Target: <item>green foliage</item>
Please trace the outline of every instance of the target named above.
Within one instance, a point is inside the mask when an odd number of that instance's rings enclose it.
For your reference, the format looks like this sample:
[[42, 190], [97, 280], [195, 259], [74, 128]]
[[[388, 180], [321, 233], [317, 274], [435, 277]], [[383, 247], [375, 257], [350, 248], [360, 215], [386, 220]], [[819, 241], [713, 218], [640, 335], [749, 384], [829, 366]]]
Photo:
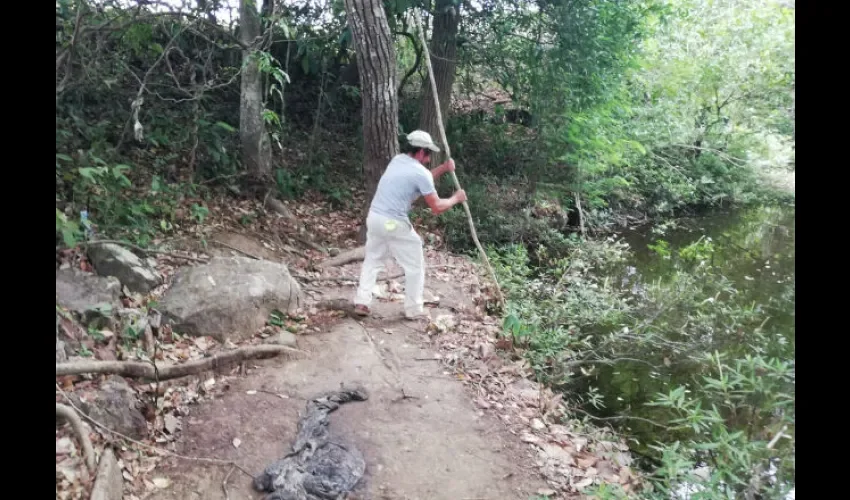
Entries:
[[[535, 217], [530, 209], [524, 208], [526, 196], [520, 186], [511, 186], [499, 187], [495, 182], [488, 179], [465, 178], [466, 190], [470, 207], [480, 239], [496, 246], [512, 244], [521, 244], [534, 250], [543, 246], [557, 249], [566, 248], [565, 237], [558, 229], [565, 229], [565, 225], [548, 219]], [[443, 227], [446, 240], [450, 247], [457, 250], [475, 251], [474, 247], [469, 235], [468, 222], [462, 210], [452, 210], [440, 215], [440, 223]]]
[[794, 50], [794, 11], [777, 2], [753, 3], [736, 0], [709, 2], [698, 0], [670, 0], [665, 2], [669, 15], [662, 21], [654, 23], [653, 34], [643, 42], [639, 66], [630, 72], [631, 117], [628, 122], [629, 137], [645, 146], [649, 156], [634, 159], [625, 176], [641, 195], [640, 205], [649, 211], [665, 213], [689, 205], [757, 201], [760, 196], [755, 168], [785, 168], [793, 159], [793, 126], [788, 126], [793, 120]]
[[197, 122], [198, 127], [199, 143], [204, 154], [198, 163], [199, 167], [197, 171], [200, 178], [213, 178], [219, 176], [235, 174], [239, 168], [238, 148], [236, 141], [238, 136], [234, 127], [223, 121], [211, 121], [212, 116], [206, 113]]
[[[539, 160], [540, 153], [535, 146], [532, 134], [524, 127], [511, 124], [505, 124], [482, 116], [466, 115], [454, 115], [449, 118], [447, 129], [447, 138], [452, 148], [452, 153], [456, 159], [457, 167], [465, 176], [491, 176], [503, 179], [511, 179], [528, 173], [528, 166]], [[412, 122], [405, 130], [416, 129], [416, 124]]]
[[311, 191], [323, 194], [328, 197], [334, 207], [348, 206], [353, 190], [347, 177], [337, 168], [326, 166], [330, 162], [327, 152], [316, 152], [316, 164], [312, 169], [296, 170], [280, 168], [275, 170], [275, 177], [278, 193], [283, 197], [289, 199], [296, 199]]
[[[265, 125], [275, 143], [282, 149], [281, 140], [281, 134], [283, 131], [283, 123], [281, 115], [268, 106], [276, 100], [282, 104], [284, 101], [284, 92], [286, 85], [290, 83], [290, 77], [282, 68], [279, 61], [270, 53], [265, 51], [257, 51], [252, 55], [258, 59], [258, 68], [261, 73], [267, 76], [269, 80], [266, 86], [267, 90], [264, 102], [264, 108], [262, 112]], [[307, 62], [310, 59], [304, 58], [303, 61]]]
[[[784, 114], [776, 112], [790, 105], [794, 68], [794, 12], [778, 2], [754, 3], [737, 0], [707, 2], [700, 0], [674, 0], [666, 2], [672, 12], [668, 22], [658, 24], [655, 35], [644, 44], [642, 67], [635, 75], [635, 84], [650, 98], [641, 111], [643, 118], [636, 125], [640, 136], [653, 142], [689, 144], [701, 138], [718, 145], [731, 135], [745, 133], [753, 126], [768, 126]], [[663, 115], [667, 130], [653, 126]]]
[[199, 224], [203, 224], [203, 223], [209, 212], [208, 208], [202, 205], [194, 204], [191, 207], [191, 213], [192, 217], [196, 219]]
[[[68, 196], [70, 213], [79, 213], [80, 209], [88, 212], [87, 226], [83, 227], [57, 208], [56, 230], [65, 245], [71, 247], [81, 240], [83, 229], [103, 231], [115, 236], [125, 236], [142, 245], [146, 245], [157, 233], [170, 233], [173, 229], [174, 212], [180, 197], [195, 190], [190, 186], [163, 183], [161, 177], [155, 176], [150, 180], [150, 187], [146, 189], [135, 187], [130, 178], [133, 174], [133, 168], [125, 164], [111, 164], [92, 151], [81, 151], [74, 155], [56, 155], [64, 160], [63, 168], [57, 173]], [[196, 204], [192, 209], [192, 216], [201, 223], [208, 213], [207, 208]]]
[[[523, 246], [514, 245], [493, 253], [492, 262], [509, 301], [509, 310], [503, 325], [506, 335], [512, 337], [517, 344], [528, 347], [527, 356], [539, 380], [557, 385], [567, 382], [569, 378], [568, 362], [587, 347], [586, 328], [609, 328], [617, 325], [631, 308], [627, 300], [617, 294], [611, 281], [589, 273], [589, 269], [609, 269], [623, 262], [625, 247], [615, 242], [581, 242], [574, 238], [563, 242], [570, 250], [569, 257], [558, 259], [547, 267], [532, 271], [527, 250]], [[540, 252], [545, 255], [549, 252], [544, 249]]]
[[279, 194], [286, 198], [293, 199], [303, 195], [306, 189], [306, 182], [309, 178], [307, 175], [303, 175], [298, 178], [290, 171], [286, 169], [276, 169], [275, 173], [275, 177]]
[[[711, 264], [718, 249], [712, 238], [702, 238], [675, 251], [663, 240], [651, 246], [663, 257], [670, 259], [674, 269], [663, 278], [646, 284], [628, 272], [624, 279], [620, 270], [629, 253], [623, 244], [615, 241], [583, 241], [569, 238], [570, 254], [543, 267], [531, 267], [527, 250], [519, 245], [492, 252], [492, 260], [510, 305], [503, 327], [505, 335], [521, 348], [539, 380], [560, 390], [576, 405], [608, 415], [632, 412], [618, 402], [605, 398], [590, 382], [608, 384], [607, 395], [615, 386], [628, 402], [648, 398], [641, 415], [657, 424], [630, 423], [631, 430], [647, 427], [640, 436], [653, 435], [652, 441], [634, 446], [658, 461], [650, 467], [650, 488], [640, 493], [642, 498], [672, 498], [688, 487], [706, 498], [735, 498], [749, 488], [768, 498], [778, 498], [794, 484], [794, 440], [785, 438], [769, 443], [781, 429], [785, 436], [794, 436], [794, 363], [781, 336], [765, 327], [768, 306], [749, 303], [729, 278]], [[604, 498], [626, 498], [623, 492], [609, 486], [588, 493]], [[783, 309], [794, 306], [784, 303], [770, 306]]]
[[664, 258], [670, 258], [670, 254], [669, 243], [663, 240], [657, 240], [655, 243], [648, 245], [648, 248], [659, 255]]
[[591, 227], [599, 227], [615, 212], [636, 211], [642, 214], [668, 214], [693, 206], [757, 202], [769, 193], [762, 189], [758, 168], [785, 168], [793, 159], [794, 13], [778, 3], [758, 4], [743, 1], [665, 0], [646, 2], [602, 2], [588, 1], [531, 5], [524, 3], [487, 3], [483, 11], [473, 11], [466, 31], [476, 43], [464, 45], [461, 55], [474, 65], [484, 81], [494, 81], [510, 93], [514, 104], [531, 113], [531, 129], [521, 139], [530, 152], [517, 161], [516, 153], [524, 150], [507, 138], [511, 127], [477, 123], [473, 117], [453, 118], [452, 142], [457, 154], [481, 174], [526, 174], [534, 185], [542, 181], [563, 184], [567, 190], [581, 193]]
[[794, 432], [795, 420], [793, 387], [795, 380], [794, 363], [761, 356], [748, 356], [732, 360], [716, 352], [703, 355], [701, 361], [712, 370], [702, 378], [699, 394], [694, 394], [682, 385], [659, 395], [653, 405], [671, 410], [676, 417], [670, 422], [693, 429], [687, 441], [655, 446], [662, 457], [662, 465], [651, 478], [653, 488], [645, 498], [669, 498], [684, 489], [699, 493], [700, 498], [715, 499], [736, 498], [749, 495], [765, 498], [785, 498], [794, 484], [795, 446], [790, 433]]
[[74, 247], [82, 238], [82, 232], [80, 226], [75, 221], [71, 220], [57, 208], [56, 211], [56, 233], [61, 237], [62, 241], [66, 247]]
[[713, 258], [714, 250], [714, 245], [710, 237], [701, 237], [697, 241], [679, 250], [679, 257], [683, 260], [691, 262], [696, 262], [703, 263]]

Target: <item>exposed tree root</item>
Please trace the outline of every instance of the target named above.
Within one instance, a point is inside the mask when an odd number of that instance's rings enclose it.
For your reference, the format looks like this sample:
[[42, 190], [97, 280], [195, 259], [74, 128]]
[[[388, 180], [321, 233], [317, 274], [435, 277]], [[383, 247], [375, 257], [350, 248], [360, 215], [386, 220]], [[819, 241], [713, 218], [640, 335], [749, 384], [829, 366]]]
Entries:
[[96, 474], [96, 467], [95, 456], [91, 440], [84, 426], [80, 417], [75, 410], [68, 406], [56, 402], [56, 416], [70, 423], [72, 430], [77, 437], [81, 445], [85, 459], [87, 467], [92, 474]]
[[353, 262], [361, 261], [365, 259], [365, 247], [360, 246], [354, 249], [343, 252], [336, 256], [326, 260], [320, 263], [319, 266], [324, 268], [341, 266]]
[[297, 219], [291, 211], [282, 202], [271, 196], [268, 196], [265, 201], [265, 204], [275, 212], [281, 215], [287, 219], [293, 221], [297, 221]]
[[354, 304], [350, 299], [340, 298], [335, 299], [327, 299], [319, 301], [315, 305], [316, 308], [322, 310], [336, 310], [350, 313], [354, 311]]
[[163, 255], [172, 258], [204, 263], [208, 261], [208, 259], [204, 257], [196, 257], [162, 250], [142, 248], [133, 244], [119, 240], [91, 240], [82, 244], [88, 247], [100, 244], [117, 244], [147, 255]]
[[95, 360], [60, 363], [56, 365], [56, 376], [91, 374], [113, 374], [128, 377], [161, 380], [168, 380], [211, 370], [251, 359], [275, 356], [286, 353], [301, 353], [302, 351], [289, 347], [277, 345], [260, 345], [242, 347], [229, 351], [222, 352], [210, 357], [177, 365], [155, 366], [151, 363], [123, 361], [99, 361]]
[[[313, 277], [301, 275], [292, 275], [292, 277], [298, 280], [306, 282], [358, 282], [360, 277], [339, 276], [341, 277]], [[378, 282], [390, 280], [405, 276], [404, 275], [403, 271], [386, 276], [377, 278]]]

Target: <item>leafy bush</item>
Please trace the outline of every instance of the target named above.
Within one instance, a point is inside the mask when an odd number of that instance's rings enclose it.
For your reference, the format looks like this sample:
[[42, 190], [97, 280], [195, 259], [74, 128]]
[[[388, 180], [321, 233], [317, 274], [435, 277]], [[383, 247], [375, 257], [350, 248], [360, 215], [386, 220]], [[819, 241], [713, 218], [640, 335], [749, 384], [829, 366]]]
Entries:
[[691, 437], [687, 441], [655, 446], [662, 457], [662, 465], [652, 477], [653, 490], [649, 498], [671, 498], [686, 489], [699, 494], [701, 498], [716, 499], [735, 497], [785, 498], [794, 483], [795, 467], [795, 445], [789, 433], [794, 431], [795, 419], [793, 387], [795, 380], [794, 363], [774, 358], [748, 355], [740, 359], [731, 359], [716, 352], [703, 355], [699, 361], [710, 368], [710, 372], [703, 376], [698, 392], [694, 393], [681, 385], [664, 394], [659, 394], [653, 405], [671, 410], [676, 416], [670, 423], [692, 429]]
[[[133, 174], [132, 166], [124, 164], [111, 164], [92, 151], [81, 151], [73, 156], [58, 154], [56, 159], [62, 161], [62, 167], [57, 160], [57, 176], [61, 178], [63, 188], [68, 194], [65, 211], [57, 210], [57, 233], [61, 233], [63, 243], [68, 246], [76, 244], [82, 236], [82, 229], [90, 230], [91, 226], [115, 236], [126, 236], [141, 245], [146, 245], [155, 235], [172, 232], [176, 206], [182, 197], [195, 194], [196, 187], [165, 183], [159, 176], [152, 176], [149, 188], [135, 187], [130, 178]], [[87, 228], [80, 228], [76, 220], [81, 211], [87, 211]], [[200, 207], [193, 209], [193, 216], [200, 220], [206, 215]]]
[[[620, 271], [629, 250], [616, 240], [590, 241], [567, 238], [570, 254], [538, 269], [531, 265], [528, 250], [518, 244], [493, 253], [493, 262], [510, 304], [503, 331], [522, 351], [540, 381], [563, 391], [567, 400], [593, 414], [627, 411], [607, 400], [590, 383], [589, 377], [606, 367], [619, 373], [608, 383], [626, 383], [622, 390], [636, 390], [646, 394], [648, 409], [640, 414], [652, 416], [654, 443], [638, 447], [656, 460], [650, 467], [649, 488], [640, 493], [643, 498], [679, 498], [684, 490], [700, 492], [700, 498], [734, 498], [751, 491], [766, 498], [780, 498], [794, 483], [794, 445], [791, 437], [794, 429], [794, 362], [789, 360], [788, 348], [775, 333], [765, 328], [766, 308], [745, 303], [731, 281], [710, 264], [716, 245], [706, 237], [673, 253], [663, 241], [653, 247], [674, 260], [676, 268], [666, 279], [645, 283], [627, 268], [625, 274]], [[626, 498], [608, 485], [593, 492], [600, 498]]]
[[[527, 250], [523, 246], [513, 245], [493, 254], [493, 266], [507, 295], [509, 306], [504, 325], [506, 333], [519, 345], [527, 348], [526, 354], [539, 380], [556, 385], [568, 382], [570, 374], [570, 361], [580, 357], [590, 345], [586, 336], [593, 332], [597, 333], [620, 323], [631, 308], [628, 299], [619, 295], [610, 281], [588, 271], [593, 269], [604, 271], [622, 263], [625, 249], [623, 245], [612, 241], [596, 242], [581, 242], [575, 237], [563, 241], [571, 250], [568, 257], [558, 259], [547, 267], [532, 270]], [[549, 250], [542, 248], [541, 253], [546, 254]]]

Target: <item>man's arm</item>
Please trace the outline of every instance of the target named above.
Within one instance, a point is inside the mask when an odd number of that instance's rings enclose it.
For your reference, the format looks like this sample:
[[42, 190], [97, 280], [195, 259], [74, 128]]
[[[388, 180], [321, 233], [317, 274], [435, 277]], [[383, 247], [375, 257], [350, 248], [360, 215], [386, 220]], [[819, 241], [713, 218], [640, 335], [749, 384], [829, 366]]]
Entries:
[[435, 192], [425, 196], [425, 200], [434, 215], [438, 215], [448, 210], [457, 204], [467, 200], [465, 191], [461, 189], [455, 192], [451, 197], [444, 199], [439, 197], [439, 195]]
[[455, 170], [454, 160], [450, 159], [430, 171], [434, 181], [436, 183], [441, 176], [446, 173]]

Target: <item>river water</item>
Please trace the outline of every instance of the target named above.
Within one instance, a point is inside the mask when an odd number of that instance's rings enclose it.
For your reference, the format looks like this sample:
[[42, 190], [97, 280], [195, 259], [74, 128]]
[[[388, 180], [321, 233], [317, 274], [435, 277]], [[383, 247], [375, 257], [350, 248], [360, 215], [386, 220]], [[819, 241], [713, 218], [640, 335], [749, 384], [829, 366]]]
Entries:
[[[795, 206], [767, 206], [731, 212], [717, 213], [624, 231], [620, 236], [632, 247], [627, 275], [637, 275], [637, 283], [669, 280], [677, 271], [677, 251], [697, 241], [710, 241], [713, 247], [711, 263], [731, 280], [737, 292], [733, 299], [740, 305], [760, 309], [767, 319], [762, 330], [772, 337], [773, 354], [787, 360], [795, 360]], [[662, 409], [645, 405], [659, 393], [679, 385], [689, 385], [697, 374], [693, 364], [665, 360], [662, 369], [638, 363], [620, 363], [611, 367], [602, 367], [587, 383], [593, 386], [604, 396], [605, 408], [592, 411], [598, 416], [626, 415], [663, 421]], [[654, 441], [666, 439], [656, 426], [631, 418], [625, 426], [633, 451], [647, 452]], [[740, 347], [747, 332], [740, 331], [733, 335], [728, 335], [713, 344], [721, 352], [731, 353]], [[669, 253], [666, 257], [650, 249], [659, 239], [667, 242]]]

